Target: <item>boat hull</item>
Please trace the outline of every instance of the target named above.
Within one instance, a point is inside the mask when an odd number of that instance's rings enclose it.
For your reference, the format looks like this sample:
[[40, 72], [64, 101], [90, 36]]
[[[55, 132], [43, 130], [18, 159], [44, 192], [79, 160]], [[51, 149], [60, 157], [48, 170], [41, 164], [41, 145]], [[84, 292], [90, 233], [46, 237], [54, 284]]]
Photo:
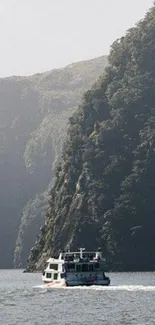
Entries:
[[67, 286], [65, 281], [54, 281], [50, 282], [44, 281], [45, 287], [48, 288], [62, 288]]
[[81, 286], [106, 286], [110, 285], [110, 279], [105, 279], [107, 280], [93, 281], [77, 281], [71, 280], [73, 281], [68, 280], [64, 281], [54, 281], [50, 282], [48, 281], [44, 281], [44, 284], [48, 287], [52, 288], [57, 287], [72, 287], [76, 286], [74, 287]]
[[66, 281], [66, 286], [70, 287], [77, 286], [106, 286], [110, 285], [110, 280], [108, 279], [103, 281], [97, 281], [91, 282], [85, 281], [87, 282], [83, 281], [79, 282], [75, 281]]

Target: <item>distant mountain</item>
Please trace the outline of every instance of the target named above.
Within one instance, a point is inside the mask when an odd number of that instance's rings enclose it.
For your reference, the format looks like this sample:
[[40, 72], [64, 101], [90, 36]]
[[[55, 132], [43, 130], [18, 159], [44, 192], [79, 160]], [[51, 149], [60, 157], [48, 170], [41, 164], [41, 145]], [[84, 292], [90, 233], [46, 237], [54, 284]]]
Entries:
[[125, 36], [118, 40], [112, 45], [109, 60], [109, 65], [105, 73], [93, 87], [90, 91], [86, 92], [80, 106], [70, 119], [67, 141], [64, 146], [61, 163], [57, 169], [56, 180], [51, 192], [50, 209], [47, 214], [45, 224], [42, 228], [35, 245], [31, 250], [28, 266], [30, 270], [42, 268], [46, 259], [52, 254], [57, 254], [60, 249], [84, 247], [88, 249], [93, 249], [99, 246], [103, 249], [109, 268], [117, 270], [154, 270], [155, 266], [154, 248], [155, 242], [155, 4], [143, 20], [138, 23], [136, 27], [129, 30]]
[[22, 266], [26, 263], [29, 250], [35, 240], [36, 234], [44, 222], [45, 212], [48, 201], [48, 189], [53, 179], [53, 171], [61, 155], [62, 144], [65, 138], [68, 120], [78, 105], [81, 97], [84, 92], [91, 87], [94, 82], [104, 70], [107, 63], [107, 57], [103, 56], [92, 60], [75, 63], [68, 66], [62, 69], [57, 69], [41, 74], [37, 74], [30, 77], [13, 77], [0, 79], [0, 185], [0, 268], [12, 268], [14, 259], [15, 267]]

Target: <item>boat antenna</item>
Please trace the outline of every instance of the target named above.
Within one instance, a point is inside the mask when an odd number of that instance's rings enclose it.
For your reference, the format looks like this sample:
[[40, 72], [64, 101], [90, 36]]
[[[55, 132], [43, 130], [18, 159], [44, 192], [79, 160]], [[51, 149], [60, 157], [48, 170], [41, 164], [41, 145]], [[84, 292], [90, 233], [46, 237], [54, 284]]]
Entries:
[[84, 248], [80, 248], [80, 257], [82, 260], [83, 256], [83, 251], [86, 249]]
[[67, 252], [70, 252], [70, 244], [68, 244], [66, 248]]

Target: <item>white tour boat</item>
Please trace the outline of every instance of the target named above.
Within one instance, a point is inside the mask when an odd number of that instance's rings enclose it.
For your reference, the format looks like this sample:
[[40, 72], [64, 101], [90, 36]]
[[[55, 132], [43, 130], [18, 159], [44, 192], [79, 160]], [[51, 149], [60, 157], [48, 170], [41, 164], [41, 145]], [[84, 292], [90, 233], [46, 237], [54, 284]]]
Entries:
[[105, 260], [102, 258], [102, 254], [99, 248], [97, 252], [87, 252], [84, 248], [80, 248], [80, 251], [76, 252], [71, 252], [69, 251], [60, 253], [58, 258], [49, 258], [47, 261], [47, 265], [42, 275], [42, 279], [45, 284], [50, 287], [57, 286], [63, 287], [64, 286], [86, 286], [95, 285], [106, 286], [110, 284], [110, 278], [105, 276], [104, 269]]

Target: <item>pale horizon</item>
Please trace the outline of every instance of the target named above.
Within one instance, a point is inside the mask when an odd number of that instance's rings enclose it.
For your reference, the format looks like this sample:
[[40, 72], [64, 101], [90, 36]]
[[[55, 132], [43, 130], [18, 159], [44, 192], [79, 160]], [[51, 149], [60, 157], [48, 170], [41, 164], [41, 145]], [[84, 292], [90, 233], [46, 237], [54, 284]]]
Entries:
[[31, 0], [0, 0], [0, 24], [1, 36], [0, 49], [1, 55], [0, 78], [14, 75], [25, 76], [48, 71], [55, 69], [62, 68], [72, 63], [82, 61], [109, 54], [110, 45], [118, 38], [124, 35], [128, 29], [134, 26], [140, 20], [144, 17], [146, 13], [153, 4], [153, 0], [131, 0], [127, 3], [123, 0]]

